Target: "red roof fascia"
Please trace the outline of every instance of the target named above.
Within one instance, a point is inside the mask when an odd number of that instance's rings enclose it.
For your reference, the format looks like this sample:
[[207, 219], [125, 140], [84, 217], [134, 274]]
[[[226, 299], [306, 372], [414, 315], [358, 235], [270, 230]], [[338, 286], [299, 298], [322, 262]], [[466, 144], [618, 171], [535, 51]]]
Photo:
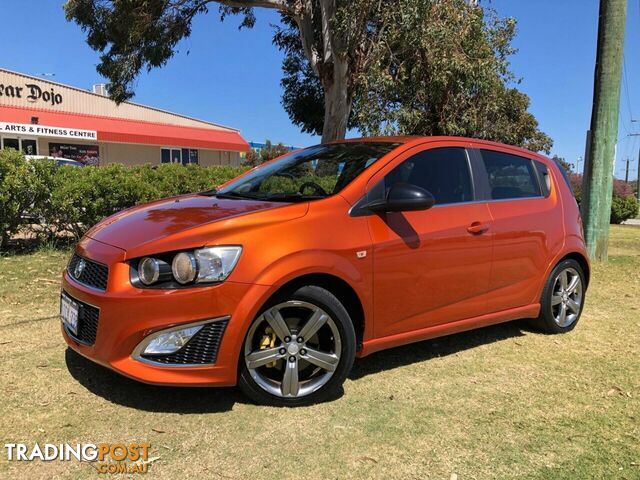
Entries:
[[237, 131], [180, 126], [136, 120], [51, 111], [42, 109], [34, 109], [4, 105], [0, 107], [0, 121], [15, 123], [30, 124], [32, 116], [37, 116], [40, 125], [81, 129], [97, 131], [98, 141], [198, 148], [239, 151], [244, 152], [249, 151], [249, 145]]

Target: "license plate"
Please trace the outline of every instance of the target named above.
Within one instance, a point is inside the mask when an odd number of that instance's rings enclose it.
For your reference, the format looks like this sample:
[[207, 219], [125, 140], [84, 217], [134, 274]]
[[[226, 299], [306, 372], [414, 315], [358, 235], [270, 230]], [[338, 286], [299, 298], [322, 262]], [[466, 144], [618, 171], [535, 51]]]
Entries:
[[73, 335], [77, 335], [78, 331], [79, 304], [74, 301], [64, 294], [61, 295], [60, 310], [60, 316], [63, 323]]

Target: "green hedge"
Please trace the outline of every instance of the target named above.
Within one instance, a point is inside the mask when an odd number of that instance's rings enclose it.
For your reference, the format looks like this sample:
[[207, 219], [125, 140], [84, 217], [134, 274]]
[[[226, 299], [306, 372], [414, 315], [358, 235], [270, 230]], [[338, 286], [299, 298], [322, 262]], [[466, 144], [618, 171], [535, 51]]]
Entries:
[[[634, 191], [630, 184], [618, 179], [614, 179], [613, 184], [612, 201], [610, 223], [619, 224], [629, 219], [634, 218], [639, 214], [640, 204], [637, 199]], [[582, 186], [583, 178], [581, 174], [569, 173], [570, 182], [577, 201], [580, 205], [582, 198]]]
[[612, 201], [611, 216], [610, 221], [615, 224], [619, 224], [629, 219], [634, 218], [638, 215], [639, 205], [638, 201], [635, 196], [618, 196], [614, 194]]
[[117, 164], [100, 167], [57, 167], [52, 160], [26, 161], [22, 155], [12, 150], [0, 151], [0, 248], [4, 248], [9, 238], [18, 232], [25, 223], [39, 223], [40, 227], [34, 230], [42, 237], [54, 238], [63, 233], [79, 239], [87, 229], [102, 219], [124, 208], [162, 198], [212, 189], [245, 171], [246, 167], [219, 166], [206, 168], [192, 165], [165, 164], [153, 167], [148, 165], [129, 167]]
[[23, 212], [27, 211], [34, 203], [43, 188], [38, 179], [32, 172], [22, 155], [14, 151], [0, 151], [0, 250], [4, 249], [10, 237], [19, 230], [22, 220]]
[[[87, 229], [104, 218], [124, 208], [162, 198], [214, 188], [245, 171], [247, 167], [220, 166], [207, 168], [191, 165], [184, 167], [177, 164], [149, 165], [130, 167], [117, 164], [96, 168], [57, 167], [53, 161], [46, 160], [26, 161], [23, 155], [13, 150], [0, 150], [0, 250], [4, 250], [9, 239], [28, 223], [39, 223], [39, 227], [34, 229], [41, 238], [56, 239], [62, 234], [79, 239]], [[614, 187], [611, 221], [617, 224], [638, 214], [638, 203], [632, 193], [627, 192], [628, 186], [617, 181]], [[307, 179], [318, 183], [328, 191], [333, 190], [334, 176], [327, 184], [322, 177], [311, 177]], [[274, 183], [287, 183], [287, 178], [273, 178]], [[283, 185], [279, 185], [283, 191], [290, 191]], [[31, 222], [26, 221], [25, 217], [31, 218]]]

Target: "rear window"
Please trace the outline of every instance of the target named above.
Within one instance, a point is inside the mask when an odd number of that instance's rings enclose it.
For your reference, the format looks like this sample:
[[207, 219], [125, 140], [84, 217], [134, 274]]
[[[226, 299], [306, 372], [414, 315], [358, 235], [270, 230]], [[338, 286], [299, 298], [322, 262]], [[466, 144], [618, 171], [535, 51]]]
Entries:
[[569, 189], [571, 193], [575, 196], [568, 173], [564, 166], [559, 162], [556, 159], [555, 162], [559, 169], [563, 178]]
[[538, 197], [542, 195], [539, 182], [531, 159], [509, 154], [488, 150], [481, 150], [482, 157], [488, 176], [492, 199], [504, 199]]

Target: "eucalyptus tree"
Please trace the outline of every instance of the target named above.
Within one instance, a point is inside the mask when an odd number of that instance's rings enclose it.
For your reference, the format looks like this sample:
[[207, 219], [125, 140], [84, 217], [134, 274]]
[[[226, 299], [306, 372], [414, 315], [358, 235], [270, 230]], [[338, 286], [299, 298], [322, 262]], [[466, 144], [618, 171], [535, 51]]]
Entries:
[[509, 69], [508, 56], [514, 52], [510, 45], [516, 30], [514, 19], [499, 19], [489, 10], [466, 0], [89, 0], [69, 0], [65, 6], [67, 18], [76, 22], [86, 31], [88, 44], [101, 53], [98, 72], [109, 80], [110, 96], [119, 102], [132, 98], [134, 81], [141, 71], [163, 66], [175, 53], [179, 42], [190, 35], [194, 18], [216, 7], [222, 20], [231, 15], [241, 15], [241, 27], [253, 27], [256, 21], [255, 10], [260, 7], [280, 12], [281, 21], [274, 31], [273, 43], [284, 52], [282, 102], [292, 121], [305, 132], [321, 134], [324, 142], [344, 138], [348, 128], [354, 128], [365, 134], [386, 133], [419, 134], [460, 134], [503, 141], [539, 150], [549, 150], [552, 141], [538, 129], [536, 118], [528, 112], [529, 98], [513, 86], [518, 82]]

